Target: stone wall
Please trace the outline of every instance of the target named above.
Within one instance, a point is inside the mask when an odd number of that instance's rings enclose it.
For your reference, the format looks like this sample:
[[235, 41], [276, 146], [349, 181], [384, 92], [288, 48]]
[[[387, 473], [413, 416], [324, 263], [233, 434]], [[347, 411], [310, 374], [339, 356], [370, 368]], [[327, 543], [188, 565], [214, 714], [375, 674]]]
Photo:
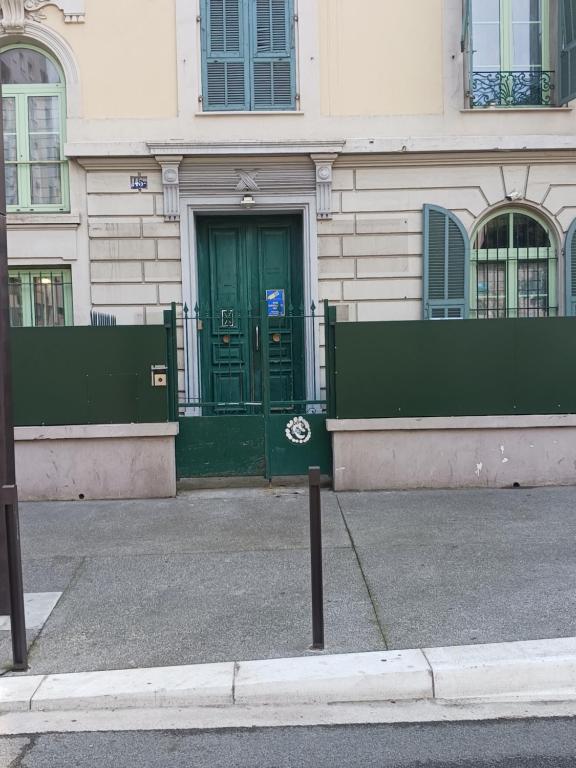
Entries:
[[350, 320], [416, 320], [422, 317], [422, 206], [427, 203], [445, 206], [457, 215], [470, 233], [481, 218], [499, 205], [523, 206], [545, 217], [557, 234], [556, 246], [560, 252], [564, 235], [576, 215], [576, 165], [574, 156], [563, 156], [552, 162], [553, 155], [531, 157], [529, 153], [523, 153], [524, 164], [518, 164], [518, 157], [498, 159], [494, 154], [461, 157], [450, 155], [391, 157], [342, 157], [334, 167], [333, 204], [334, 216], [331, 221], [319, 222], [319, 258], [320, 298], [346, 305]]
[[[173, 302], [181, 303], [180, 226], [178, 222], [165, 222], [163, 216], [163, 199], [160, 170], [147, 170], [134, 164], [134, 167], [115, 171], [87, 171], [87, 203], [92, 304], [94, 309], [116, 315], [119, 322], [127, 324], [158, 323], [162, 321], [162, 311]], [[130, 192], [130, 176], [136, 176], [140, 172], [148, 177], [148, 190]]]

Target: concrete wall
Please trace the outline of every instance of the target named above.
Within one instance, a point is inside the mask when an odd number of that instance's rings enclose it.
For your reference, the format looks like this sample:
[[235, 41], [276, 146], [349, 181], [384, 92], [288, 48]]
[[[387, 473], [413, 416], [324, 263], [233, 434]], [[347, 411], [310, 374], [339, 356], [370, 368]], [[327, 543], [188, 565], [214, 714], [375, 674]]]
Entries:
[[[200, 37], [199, 26], [200, 0], [85, 0], [85, 23], [65, 23], [62, 11], [53, 5], [42, 8], [43, 21], [30, 23], [19, 38], [50, 47], [57, 56], [66, 47], [67, 83], [71, 100], [78, 104], [71, 110], [68, 131], [70, 155], [86, 142], [112, 145], [129, 142], [137, 153], [146, 154], [146, 140], [176, 139], [203, 141], [298, 139], [350, 139], [352, 148], [370, 152], [402, 147], [408, 140], [443, 143], [445, 149], [460, 146], [473, 149], [476, 137], [489, 136], [513, 142], [516, 136], [529, 137], [529, 145], [546, 136], [547, 143], [558, 146], [560, 135], [566, 139], [576, 133], [576, 117], [571, 109], [465, 109], [464, 58], [460, 50], [462, 0], [309, 0], [296, 0], [297, 86], [299, 101], [295, 112], [220, 114], [202, 113]], [[0, 41], [12, 42], [16, 37], [0, 33]]]
[[176, 474], [174, 440], [179, 428], [177, 424], [134, 424], [126, 425], [65, 426], [59, 427], [21, 427], [15, 429], [16, 449], [16, 478], [22, 501], [145, 498], [164, 498], [176, 495]]
[[351, 116], [437, 114], [443, 111], [442, 12], [442, 0], [405, 0], [401, 3], [384, 2], [380, 0], [319, 0], [320, 22], [321, 96], [322, 114], [332, 116]]
[[431, 488], [498, 488], [524, 486], [571, 485], [576, 482], [576, 415], [563, 416], [464, 417], [450, 418], [347, 420], [328, 420], [328, 430], [332, 432], [334, 455], [334, 486], [336, 490], [379, 490]]
[[85, 0], [86, 22], [81, 24], [65, 23], [63, 15], [56, 7], [49, 6], [44, 9], [45, 23], [71, 47], [77, 62], [81, 85], [82, 116], [87, 120], [94, 119], [100, 120], [156, 118], [173, 118], [177, 116], [176, 33], [175, 3], [171, 0]]

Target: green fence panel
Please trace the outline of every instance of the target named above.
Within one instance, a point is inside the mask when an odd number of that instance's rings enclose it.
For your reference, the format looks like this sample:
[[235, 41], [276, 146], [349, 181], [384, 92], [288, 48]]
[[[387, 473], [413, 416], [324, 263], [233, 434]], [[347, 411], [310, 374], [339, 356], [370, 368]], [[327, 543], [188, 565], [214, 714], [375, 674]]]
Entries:
[[168, 387], [152, 387], [151, 365], [167, 366], [166, 332], [163, 326], [116, 326], [112, 327], [21, 328], [12, 328], [11, 335], [15, 425], [20, 426], [115, 423], [145, 423], [168, 421]]
[[319, 466], [323, 475], [332, 475], [332, 452], [330, 436], [326, 429], [326, 414], [307, 414], [303, 416], [310, 428], [310, 438], [304, 443], [299, 444], [291, 441], [285, 432], [292, 417], [288, 414], [274, 414], [269, 416], [270, 464], [269, 473], [271, 477], [293, 476], [306, 475], [310, 466]]
[[222, 415], [214, 416], [181, 417], [179, 421], [180, 429], [176, 441], [176, 461], [178, 478], [226, 476], [263, 476], [265, 471], [264, 438], [264, 417], [260, 415]]
[[338, 419], [576, 413], [576, 318], [535, 318], [527, 319], [346, 323], [337, 323], [334, 332], [336, 415]]

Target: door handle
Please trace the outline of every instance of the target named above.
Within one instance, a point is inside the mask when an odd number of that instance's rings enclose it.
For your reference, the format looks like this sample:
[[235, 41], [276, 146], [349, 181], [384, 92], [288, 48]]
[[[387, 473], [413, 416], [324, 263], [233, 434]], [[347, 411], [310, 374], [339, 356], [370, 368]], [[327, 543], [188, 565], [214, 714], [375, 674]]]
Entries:
[[256, 324], [255, 332], [256, 338], [256, 351], [260, 351], [260, 333], [259, 326], [260, 325]]

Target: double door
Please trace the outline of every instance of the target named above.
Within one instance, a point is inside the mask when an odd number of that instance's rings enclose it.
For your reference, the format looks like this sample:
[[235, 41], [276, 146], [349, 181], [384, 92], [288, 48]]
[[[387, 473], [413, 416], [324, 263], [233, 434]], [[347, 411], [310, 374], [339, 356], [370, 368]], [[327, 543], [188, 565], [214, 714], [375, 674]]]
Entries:
[[305, 314], [303, 302], [303, 271], [301, 219], [297, 216], [207, 216], [198, 219], [198, 264], [199, 304], [196, 312], [198, 337], [200, 398], [203, 415], [263, 414], [263, 403], [269, 402], [271, 411], [289, 412], [291, 404], [305, 399]]

